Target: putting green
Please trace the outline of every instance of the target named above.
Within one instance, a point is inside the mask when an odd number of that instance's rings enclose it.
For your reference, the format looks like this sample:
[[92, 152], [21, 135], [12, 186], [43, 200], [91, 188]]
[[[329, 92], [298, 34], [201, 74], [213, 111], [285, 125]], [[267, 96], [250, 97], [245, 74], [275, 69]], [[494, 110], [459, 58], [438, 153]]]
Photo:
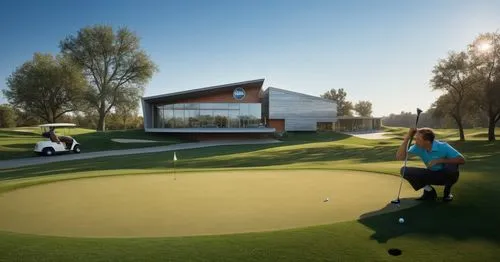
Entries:
[[[236, 171], [178, 174], [175, 181], [171, 175], [150, 175], [118, 176], [72, 180], [29, 187], [8, 192], [0, 196], [0, 230], [21, 233], [60, 236], [83, 237], [144, 237], [201, 235], [267, 231], [309, 226], [356, 219], [361, 215], [384, 208], [395, 196], [400, 183], [400, 177], [363, 172], [343, 171], [278, 170], [274, 171]], [[405, 182], [401, 194], [406, 197], [413, 197], [418, 194]], [[416, 204], [412, 201], [404, 206]]]

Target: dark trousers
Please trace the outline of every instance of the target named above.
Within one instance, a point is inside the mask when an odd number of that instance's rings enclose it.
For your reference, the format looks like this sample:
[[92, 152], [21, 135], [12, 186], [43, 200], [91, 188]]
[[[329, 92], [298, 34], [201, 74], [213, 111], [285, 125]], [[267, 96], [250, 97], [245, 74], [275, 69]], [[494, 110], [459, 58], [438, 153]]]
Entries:
[[419, 190], [427, 185], [445, 185], [445, 196], [450, 193], [451, 186], [457, 182], [459, 177], [459, 170], [458, 165], [445, 165], [444, 169], [437, 171], [433, 171], [426, 168], [406, 167], [406, 171], [404, 167], [401, 168], [400, 172], [403, 176], [403, 171], [405, 171], [404, 177], [411, 185], [415, 190]]

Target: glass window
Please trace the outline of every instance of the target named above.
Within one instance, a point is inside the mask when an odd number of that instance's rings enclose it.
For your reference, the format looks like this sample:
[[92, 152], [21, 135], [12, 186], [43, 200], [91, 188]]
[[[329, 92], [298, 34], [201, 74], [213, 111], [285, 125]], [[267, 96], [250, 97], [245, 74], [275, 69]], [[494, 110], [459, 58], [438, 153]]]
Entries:
[[175, 123], [174, 124], [175, 128], [184, 128], [185, 126], [184, 115], [185, 111], [183, 110], [173, 110], [174, 114]]
[[174, 104], [174, 109], [185, 109], [185, 104]]
[[213, 114], [213, 110], [200, 110], [199, 121], [200, 119], [200, 125], [202, 128], [213, 127], [214, 127], [214, 121]]
[[175, 119], [174, 118], [174, 113], [172, 109], [164, 109], [164, 127], [167, 128], [174, 128], [175, 124], [174, 126]]
[[333, 123], [331, 122], [317, 122], [317, 130], [320, 131], [332, 131], [333, 129]]
[[228, 114], [229, 116], [229, 124], [228, 124], [230, 128], [238, 128], [240, 127], [239, 114], [239, 109], [238, 111], [234, 110], [229, 110]]
[[205, 110], [214, 109], [215, 105], [214, 103], [201, 103], [200, 105], [200, 109], [203, 110]]
[[240, 108], [240, 104], [238, 103], [229, 103], [228, 106], [230, 110], [239, 110]]
[[229, 106], [229, 103], [218, 103], [214, 109], [224, 110], [228, 110]]
[[200, 104], [198, 103], [188, 103], [190, 104], [185, 104], [185, 109], [188, 110], [199, 110], [200, 108]]
[[250, 115], [255, 118], [260, 119], [261, 117], [261, 105], [259, 104], [249, 104], [249, 115]]
[[248, 106], [249, 105], [245, 103], [241, 103], [240, 106], [240, 114], [238, 115], [243, 116], [247, 116], [249, 113]]
[[161, 115], [160, 111], [162, 110], [157, 106], [154, 106], [153, 109], [153, 127], [156, 128], [160, 128]]
[[199, 117], [199, 110], [185, 110], [185, 120], [188, 128], [199, 128], [201, 125]]
[[214, 110], [214, 124], [219, 128], [227, 128], [228, 126], [228, 110]]
[[259, 103], [241, 103], [240, 106], [239, 123], [240, 127], [245, 128], [258, 128], [261, 123], [261, 104]]
[[202, 116], [213, 116], [213, 110], [200, 110], [200, 111], [199, 115]]
[[229, 104], [227, 103], [201, 103], [200, 105], [200, 109], [214, 109], [227, 110], [229, 106]]
[[182, 103], [178, 104], [173, 104], [158, 106], [154, 106], [154, 127], [159, 128], [254, 128], [262, 125], [262, 105], [259, 103]]

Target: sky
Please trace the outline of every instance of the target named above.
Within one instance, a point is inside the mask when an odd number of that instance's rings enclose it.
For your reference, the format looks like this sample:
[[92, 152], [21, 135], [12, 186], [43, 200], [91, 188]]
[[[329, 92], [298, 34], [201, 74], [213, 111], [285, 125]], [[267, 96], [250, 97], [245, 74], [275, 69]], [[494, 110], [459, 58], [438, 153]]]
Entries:
[[[373, 116], [380, 117], [403, 111], [415, 112], [417, 107], [426, 111], [441, 93], [432, 90], [429, 83], [434, 65], [451, 51], [461, 51], [481, 33], [500, 31], [500, 1], [424, 0], [392, 1], [276, 0], [217, 0], [195, 1], [186, 0], [170, 1], [111, 1], [27, 1], [19, 0], [2, 3], [0, 11], [0, 89], [5, 89], [7, 77], [37, 52], [56, 54], [60, 51], [59, 42], [69, 35], [74, 35], [83, 27], [102, 24], [115, 28], [126, 27], [137, 34], [141, 40], [140, 44], [159, 69], [147, 85], [144, 96], [148, 96], [230, 83], [265, 78], [264, 88], [275, 87], [316, 96], [320, 95], [333, 88], [346, 90], [348, 101], [368, 100], [373, 104]], [[0, 93], [0, 103], [7, 103], [6, 99]]]

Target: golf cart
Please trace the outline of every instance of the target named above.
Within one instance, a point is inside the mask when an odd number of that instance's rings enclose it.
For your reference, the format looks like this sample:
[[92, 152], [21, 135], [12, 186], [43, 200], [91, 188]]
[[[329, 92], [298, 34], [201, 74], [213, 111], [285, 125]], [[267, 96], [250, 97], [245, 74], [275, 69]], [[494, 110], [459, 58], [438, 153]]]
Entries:
[[54, 123], [50, 124], [39, 125], [42, 131], [42, 136], [48, 138], [48, 140], [40, 141], [35, 144], [34, 152], [40, 155], [51, 156], [60, 153], [72, 152], [77, 153], [81, 153], [80, 145], [75, 139], [69, 136], [58, 136], [54, 133], [56, 128], [67, 128], [74, 127], [77, 125], [70, 123]]

